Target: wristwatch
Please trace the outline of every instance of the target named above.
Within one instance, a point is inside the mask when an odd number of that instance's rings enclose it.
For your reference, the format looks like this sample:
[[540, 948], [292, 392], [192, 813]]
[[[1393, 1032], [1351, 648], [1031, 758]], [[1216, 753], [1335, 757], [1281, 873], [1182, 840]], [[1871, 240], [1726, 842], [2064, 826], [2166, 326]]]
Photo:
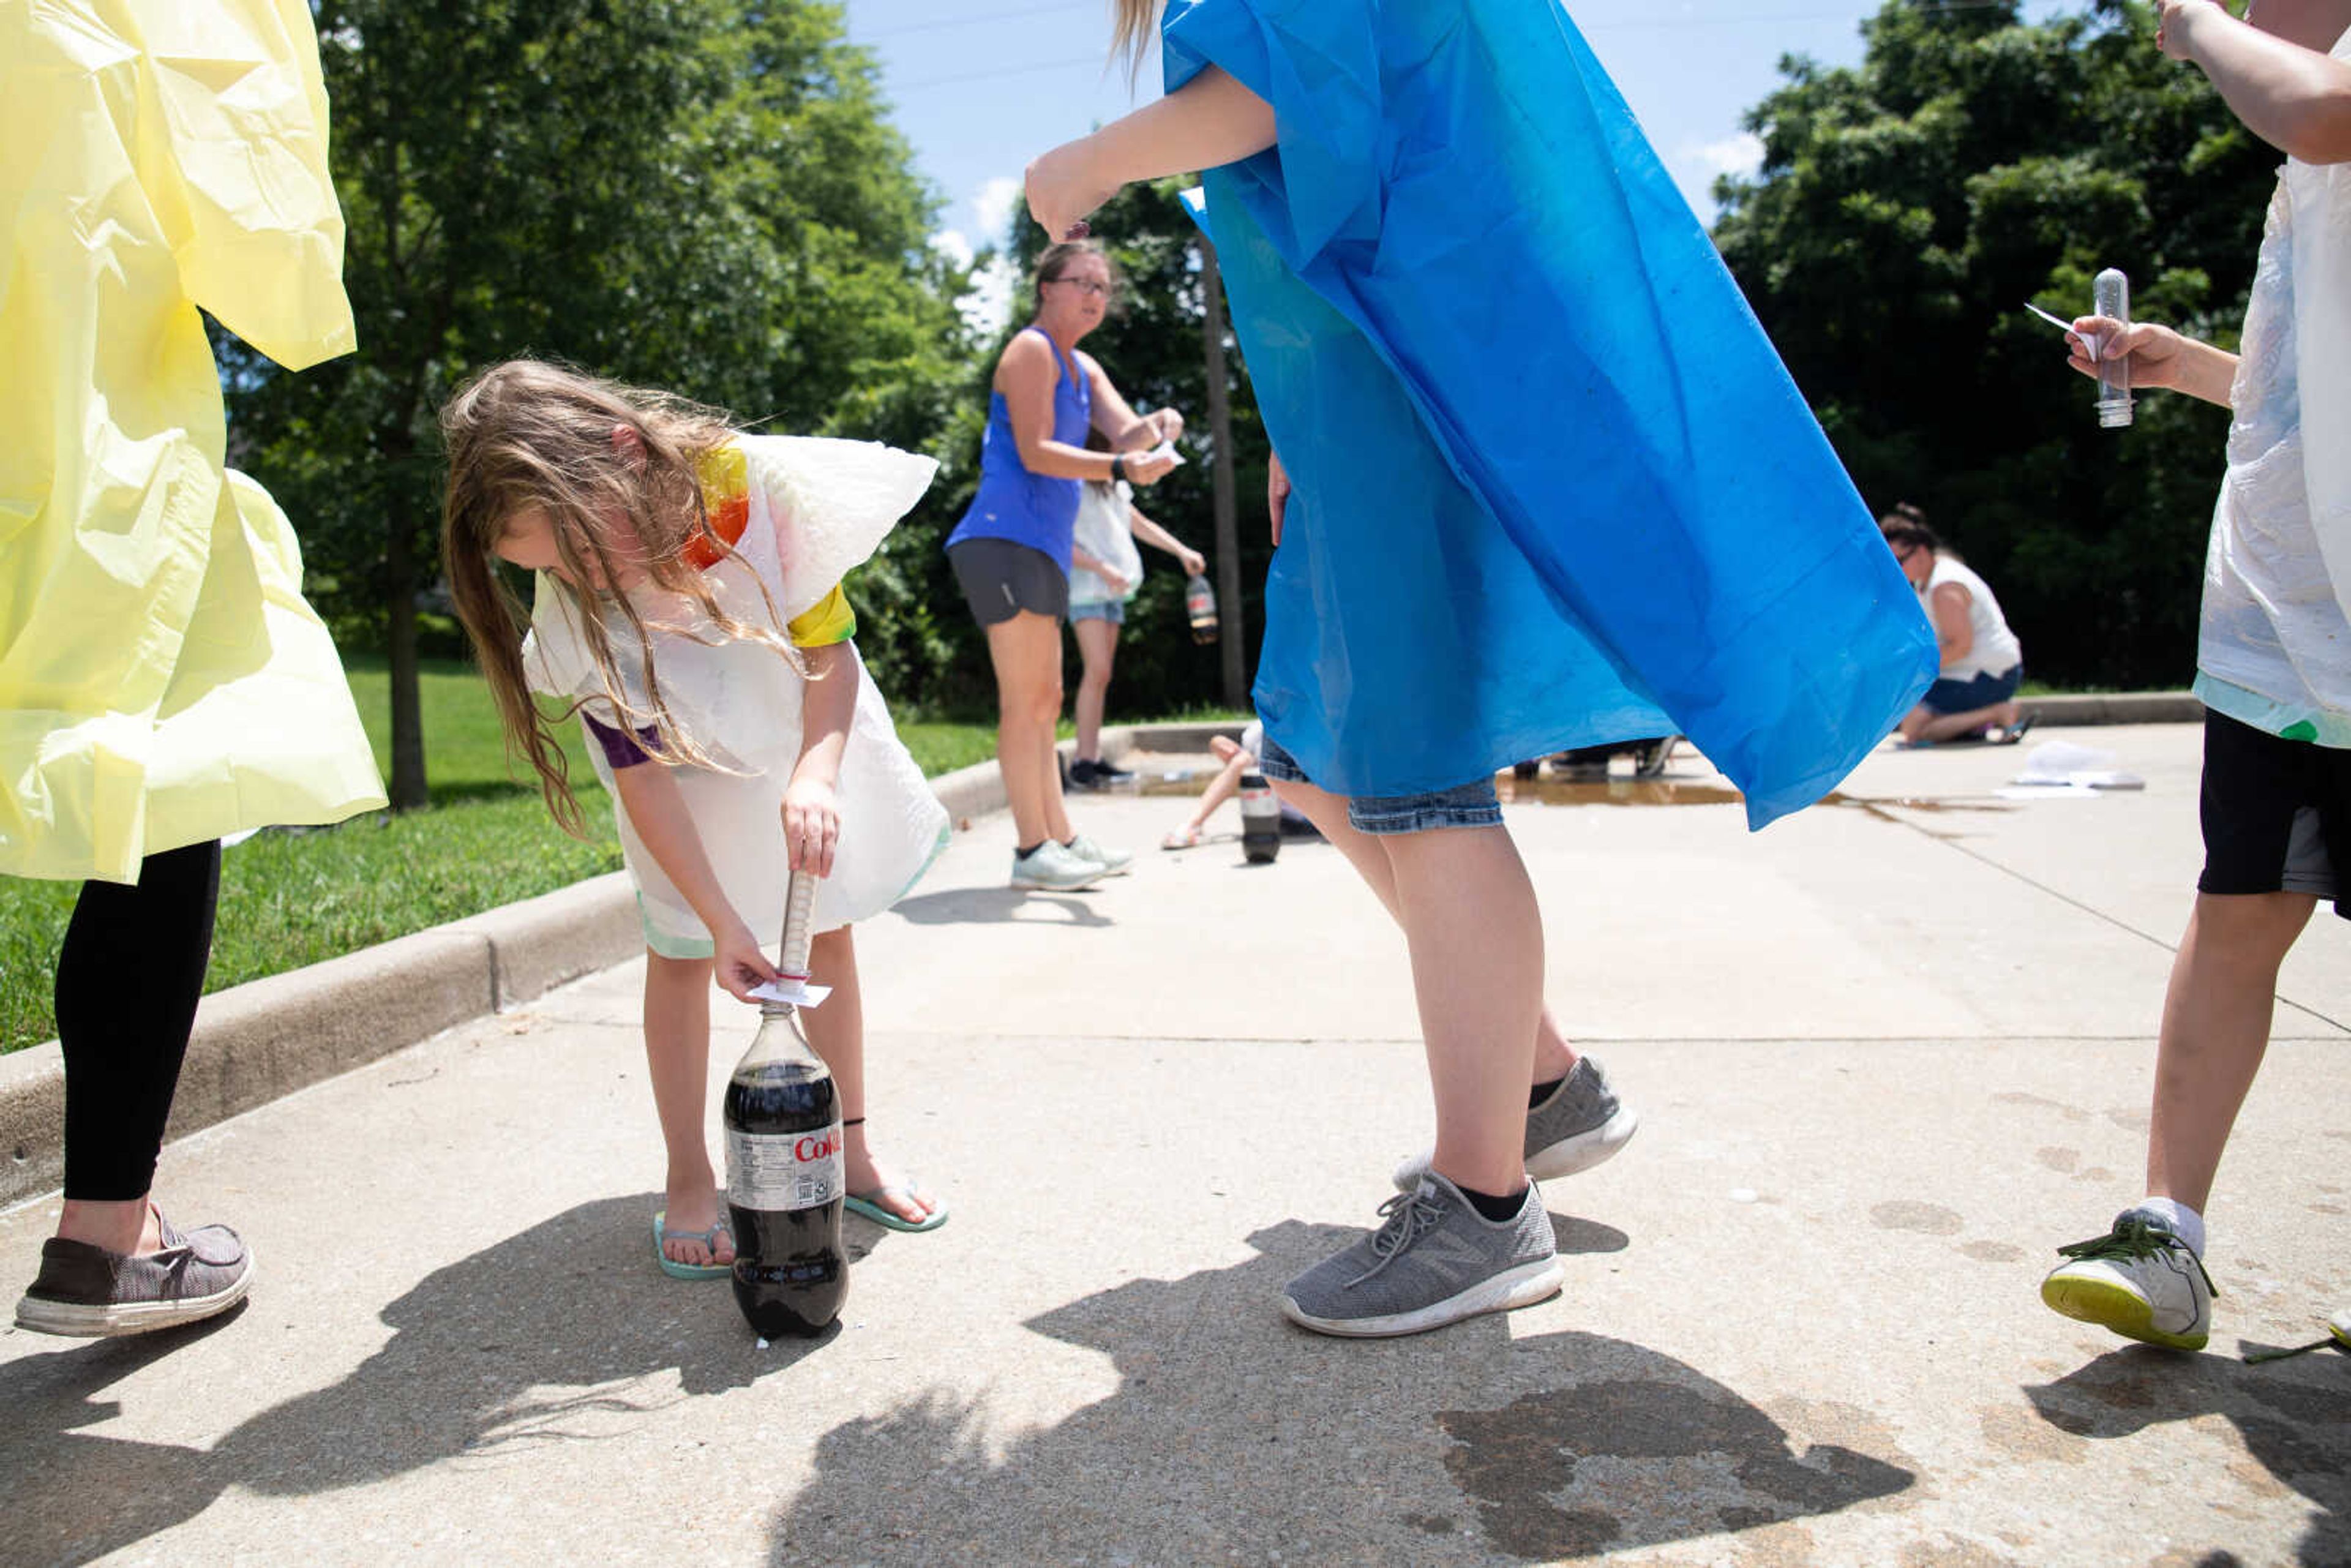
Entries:
[[1124, 453], [1113, 453], [1112, 459], [1111, 482], [1115, 483], [1126, 481]]

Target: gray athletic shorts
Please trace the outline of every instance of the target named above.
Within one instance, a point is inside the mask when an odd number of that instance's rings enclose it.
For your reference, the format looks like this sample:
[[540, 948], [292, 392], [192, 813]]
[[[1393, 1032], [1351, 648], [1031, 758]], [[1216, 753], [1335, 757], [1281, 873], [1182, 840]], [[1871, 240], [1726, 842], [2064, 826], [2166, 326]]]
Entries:
[[983, 627], [1001, 623], [1024, 610], [1058, 619], [1065, 617], [1069, 604], [1067, 574], [1049, 555], [1032, 547], [997, 538], [968, 538], [946, 549], [949, 561], [973, 614]]

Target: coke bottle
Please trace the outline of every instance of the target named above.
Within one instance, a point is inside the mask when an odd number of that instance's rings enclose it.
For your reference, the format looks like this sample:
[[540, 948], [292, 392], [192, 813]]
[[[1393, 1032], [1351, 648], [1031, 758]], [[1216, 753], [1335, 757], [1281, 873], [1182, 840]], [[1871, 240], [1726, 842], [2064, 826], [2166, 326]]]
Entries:
[[1194, 574], [1188, 578], [1186, 590], [1186, 612], [1195, 643], [1203, 645], [1215, 643], [1219, 636], [1216, 597], [1207, 580], [1204, 574]]
[[1238, 789], [1242, 825], [1242, 843], [1245, 859], [1248, 863], [1267, 863], [1275, 861], [1281, 843], [1280, 803], [1265, 777], [1253, 771], [1243, 775]]
[[[729, 1214], [737, 1251], [731, 1274], [735, 1297], [748, 1323], [762, 1339], [818, 1335], [837, 1319], [848, 1287], [848, 1261], [840, 1239], [844, 1190], [842, 1121], [835, 1085], [828, 1068], [810, 1050], [791, 1001], [762, 1001], [759, 1030], [731, 1076], [723, 1101]], [[794, 871], [789, 879], [780, 967], [787, 989], [805, 984], [809, 970], [810, 919], [817, 881], [812, 873]]]

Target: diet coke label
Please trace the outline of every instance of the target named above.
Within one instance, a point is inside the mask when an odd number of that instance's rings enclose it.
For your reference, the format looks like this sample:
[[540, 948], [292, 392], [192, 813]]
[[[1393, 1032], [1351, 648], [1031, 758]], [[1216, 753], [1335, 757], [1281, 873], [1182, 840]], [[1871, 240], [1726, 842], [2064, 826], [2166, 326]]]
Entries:
[[730, 1203], [746, 1209], [774, 1211], [816, 1208], [843, 1196], [842, 1124], [837, 1121], [825, 1128], [791, 1134], [757, 1134], [729, 1129], [726, 1134], [727, 1194]]

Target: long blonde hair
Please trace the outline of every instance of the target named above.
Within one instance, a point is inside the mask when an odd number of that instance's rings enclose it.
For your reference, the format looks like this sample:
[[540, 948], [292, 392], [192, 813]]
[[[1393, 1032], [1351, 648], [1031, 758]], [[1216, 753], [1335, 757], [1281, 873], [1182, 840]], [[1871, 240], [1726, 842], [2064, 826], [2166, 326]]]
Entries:
[[[557, 822], [576, 837], [587, 831], [555, 730], [589, 699], [576, 697], [553, 716], [533, 702], [521, 653], [531, 614], [498, 570], [495, 551], [522, 510], [536, 506], [549, 517], [562, 573], [555, 577], [596, 667], [605, 696], [627, 730], [653, 729], [665, 761], [731, 771], [683, 731], [661, 693], [651, 631], [671, 632], [710, 645], [735, 639], [765, 643], [806, 674], [796, 651], [775, 629], [745, 623], [723, 609], [684, 551], [695, 540], [722, 556], [733, 551], [713, 530], [695, 461], [736, 435], [725, 413], [658, 391], [632, 388], [549, 363], [519, 359], [484, 370], [449, 399], [439, 417], [449, 467], [443, 510], [442, 555], [454, 604], [498, 706], [511, 755], [528, 758]], [[652, 585], [689, 601], [700, 613], [699, 625], [648, 625], [625, 592], [578, 584], [616, 584], [622, 565], [643, 569]], [[643, 704], [633, 703], [618, 668], [606, 616], [616, 612], [632, 630]], [[617, 557], [606, 536], [611, 517], [626, 518], [644, 559]]]
[[1113, 0], [1113, 28], [1112, 50], [1113, 58], [1123, 57], [1129, 72], [1131, 84], [1140, 67], [1157, 23], [1164, 0]]

